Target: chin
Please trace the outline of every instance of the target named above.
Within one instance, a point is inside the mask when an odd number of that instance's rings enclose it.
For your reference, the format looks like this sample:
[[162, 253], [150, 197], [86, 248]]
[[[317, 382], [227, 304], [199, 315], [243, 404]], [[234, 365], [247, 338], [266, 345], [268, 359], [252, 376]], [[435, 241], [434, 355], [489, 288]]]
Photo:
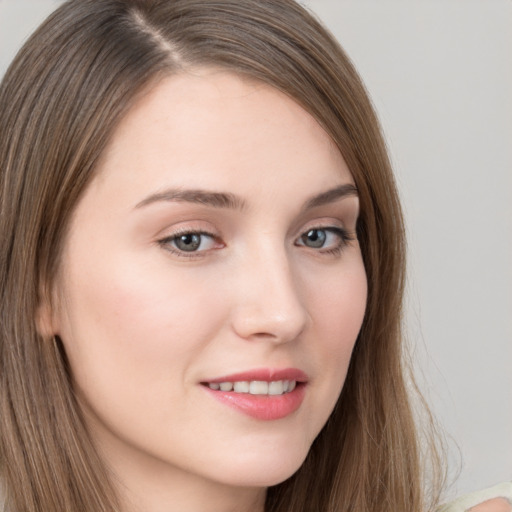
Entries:
[[222, 465], [222, 470], [217, 472], [217, 478], [221, 475], [224, 483], [243, 487], [268, 487], [276, 485], [290, 478], [302, 465], [310, 448], [298, 450], [296, 446], [290, 449], [276, 448], [268, 446], [252, 452], [240, 453], [236, 460], [224, 460]]

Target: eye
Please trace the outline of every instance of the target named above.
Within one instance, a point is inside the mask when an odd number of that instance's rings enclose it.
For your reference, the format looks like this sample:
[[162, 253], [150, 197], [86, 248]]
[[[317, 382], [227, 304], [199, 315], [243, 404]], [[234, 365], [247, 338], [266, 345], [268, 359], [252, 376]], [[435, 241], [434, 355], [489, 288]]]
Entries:
[[295, 245], [303, 246], [314, 249], [321, 249], [322, 252], [333, 253], [341, 251], [352, 238], [346, 230], [338, 227], [328, 227], [324, 228], [314, 228], [310, 229], [301, 235]]
[[322, 248], [326, 242], [328, 237], [327, 231], [323, 229], [312, 229], [305, 233], [301, 237], [301, 241], [307, 246], [313, 248]]
[[195, 253], [207, 251], [214, 248], [219, 245], [214, 236], [214, 235], [204, 232], [196, 232], [191, 231], [178, 233], [159, 241], [160, 245], [173, 252], [184, 255], [183, 253]]

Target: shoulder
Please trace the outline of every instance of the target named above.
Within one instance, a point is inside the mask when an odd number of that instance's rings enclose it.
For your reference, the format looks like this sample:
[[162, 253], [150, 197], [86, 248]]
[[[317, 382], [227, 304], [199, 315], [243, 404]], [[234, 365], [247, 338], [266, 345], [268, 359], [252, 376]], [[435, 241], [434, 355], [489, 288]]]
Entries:
[[512, 482], [506, 482], [493, 487], [469, 494], [458, 499], [453, 502], [441, 507], [437, 512], [512, 512]]

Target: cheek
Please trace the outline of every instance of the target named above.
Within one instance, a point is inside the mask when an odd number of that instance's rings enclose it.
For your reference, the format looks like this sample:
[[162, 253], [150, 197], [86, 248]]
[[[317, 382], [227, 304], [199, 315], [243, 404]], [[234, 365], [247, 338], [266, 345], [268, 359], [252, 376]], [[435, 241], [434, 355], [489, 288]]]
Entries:
[[92, 422], [91, 427], [101, 432], [104, 424], [110, 432], [122, 432], [136, 443], [150, 436], [167, 446], [165, 439], [179, 434], [181, 426], [190, 425], [194, 418], [193, 409], [194, 400], [189, 397], [194, 365], [201, 353], [218, 331], [225, 315], [222, 301], [209, 292], [210, 288], [198, 274], [195, 279], [181, 272], [172, 272], [159, 265], [146, 266], [140, 261], [111, 262], [104, 259], [102, 265], [86, 265], [69, 268], [68, 275], [72, 279], [65, 288], [66, 296], [61, 335], [70, 364], [76, 389], [85, 412]]
[[367, 299], [367, 282], [365, 270], [360, 256], [356, 254], [342, 269], [323, 278], [321, 286], [312, 281], [308, 283], [307, 288], [309, 292], [313, 322], [324, 334], [326, 342], [334, 356], [337, 351], [344, 352], [344, 347], [349, 348], [354, 342], [361, 327], [365, 312]]
[[325, 407], [329, 414], [337, 400], [343, 386], [354, 346], [362, 324], [366, 308], [367, 296], [367, 280], [362, 260], [355, 258], [353, 264], [347, 265], [345, 269], [331, 276], [321, 288], [309, 287], [310, 290], [318, 289], [318, 293], [311, 293], [310, 299], [312, 320], [313, 326], [311, 359], [314, 363], [316, 372], [321, 378], [318, 383], [321, 388], [321, 395], [325, 397]]
[[224, 314], [221, 301], [208, 292], [209, 286], [201, 286], [187, 275], [180, 273], [170, 274], [157, 265], [147, 266], [138, 261], [128, 261], [122, 264], [102, 259], [102, 265], [78, 265], [68, 270], [67, 274], [70, 278], [65, 289], [65, 307], [60, 334], [69, 357], [75, 380], [84, 386], [100, 384], [124, 390], [138, 386], [170, 385], [170, 380], [184, 379], [188, 365], [214, 335], [222, 321]]

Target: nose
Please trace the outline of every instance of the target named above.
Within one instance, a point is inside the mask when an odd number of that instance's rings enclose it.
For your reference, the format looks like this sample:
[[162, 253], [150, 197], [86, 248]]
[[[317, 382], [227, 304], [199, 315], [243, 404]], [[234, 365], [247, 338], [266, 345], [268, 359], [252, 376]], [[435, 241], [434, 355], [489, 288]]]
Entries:
[[237, 271], [237, 279], [233, 282], [235, 298], [231, 314], [232, 327], [239, 337], [249, 340], [269, 340], [276, 343], [282, 343], [292, 341], [300, 336], [307, 324], [309, 316], [302, 293], [300, 280], [295, 276], [291, 265], [284, 251], [280, 253], [266, 249], [266, 251], [258, 251], [254, 258], [245, 261]]

